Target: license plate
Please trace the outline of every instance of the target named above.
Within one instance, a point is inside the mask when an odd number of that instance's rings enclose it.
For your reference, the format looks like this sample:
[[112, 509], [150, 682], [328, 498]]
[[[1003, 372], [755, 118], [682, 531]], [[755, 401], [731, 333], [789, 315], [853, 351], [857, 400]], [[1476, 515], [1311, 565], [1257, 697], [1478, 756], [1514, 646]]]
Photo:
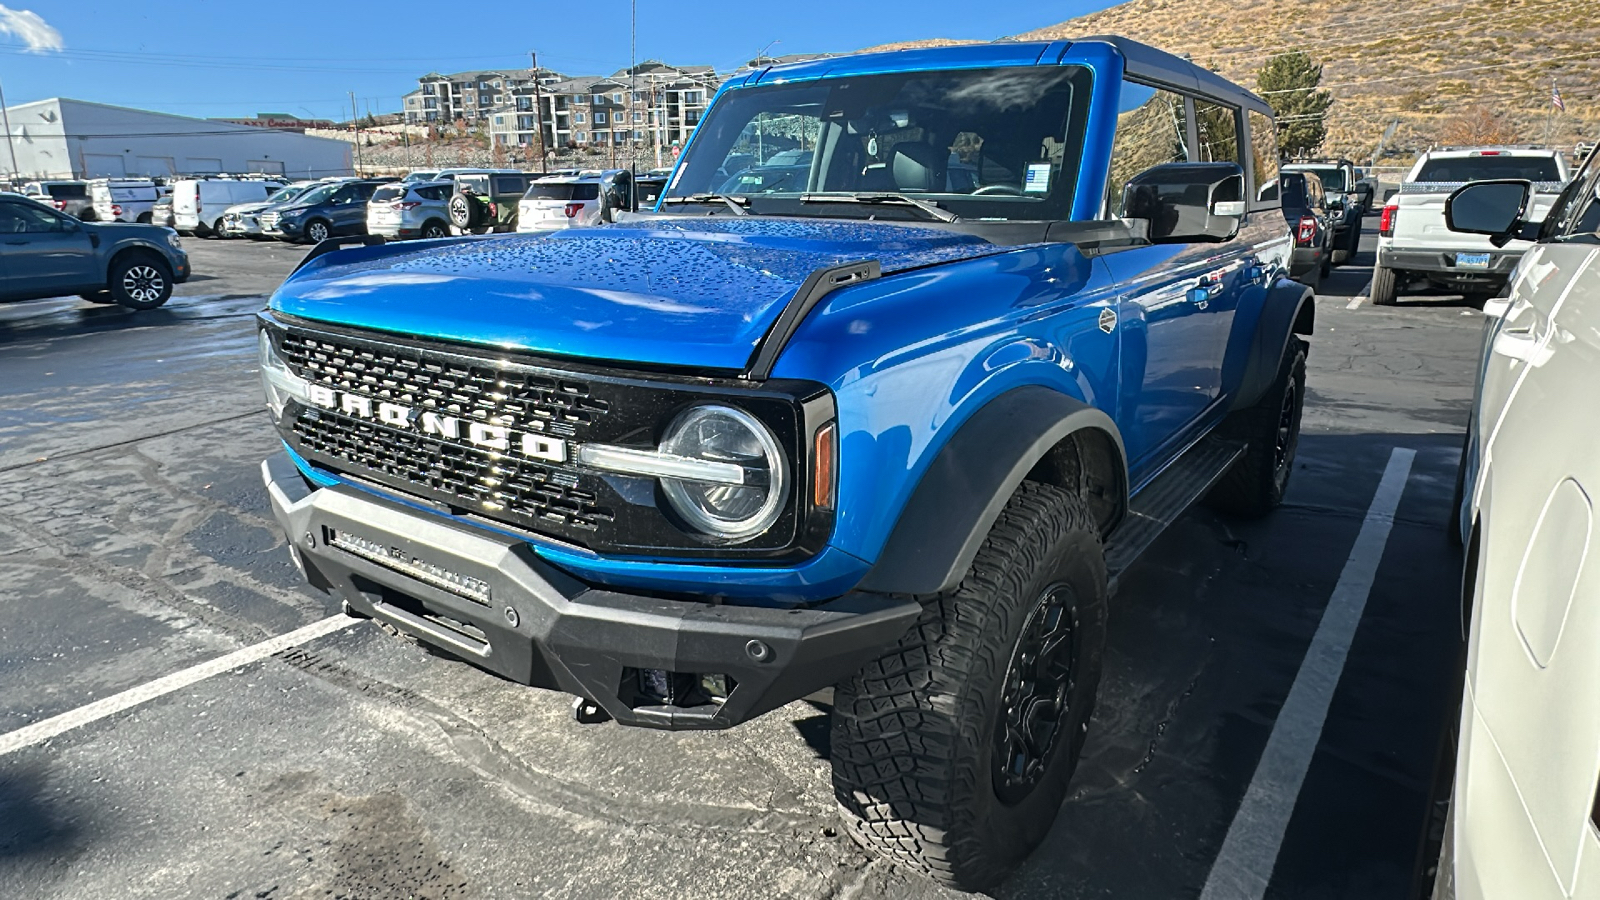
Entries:
[[1456, 253], [1455, 258], [1456, 265], [1461, 268], [1487, 269], [1490, 263], [1491, 255], [1487, 253]]

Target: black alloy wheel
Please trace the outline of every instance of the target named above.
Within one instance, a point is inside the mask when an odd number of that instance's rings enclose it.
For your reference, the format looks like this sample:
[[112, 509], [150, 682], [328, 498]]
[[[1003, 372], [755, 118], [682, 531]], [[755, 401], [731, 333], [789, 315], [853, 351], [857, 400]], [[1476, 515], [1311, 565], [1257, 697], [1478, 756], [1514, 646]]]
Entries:
[[1014, 647], [1003, 683], [1000, 714], [995, 736], [993, 781], [996, 795], [1005, 805], [1014, 805], [1026, 798], [1038, 784], [1057, 746], [1075, 684], [1077, 654], [1074, 641], [1077, 631], [1076, 610], [1071, 586], [1060, 582], [1047, 588], [1040, 596]]

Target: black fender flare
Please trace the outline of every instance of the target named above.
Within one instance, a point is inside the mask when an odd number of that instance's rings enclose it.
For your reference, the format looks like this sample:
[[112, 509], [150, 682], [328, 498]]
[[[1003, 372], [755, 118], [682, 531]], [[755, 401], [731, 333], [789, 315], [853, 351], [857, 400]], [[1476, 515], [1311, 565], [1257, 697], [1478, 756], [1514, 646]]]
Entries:
[[1102, 431], [1115, 447], [1120, 508], [1125, 508], [1127, 494], [1126, 451], [1116, 426], [1106, 413], [1059, 391], [1036, 385], [1025, 385], [1000, 394], [971, 416], [939, 451], [913, 491], [875, 563], [858, 587], [865, 591], [924, 594], [949, 590], [959, 583], [999, 515], [1021, 482], [1051, 449], [1073, 433], [1087, 429]]
[[1275, 379], [1288, 342], [1294, 334], [1311, 334], [1314, 323], [1314, 294], [1310, 288], [1288, 279], [1280, 279], [1268, 292], [1254, 333], [1239, 384], [1229, 409], [1233, 411], [1246, 408], [1258, 402]]

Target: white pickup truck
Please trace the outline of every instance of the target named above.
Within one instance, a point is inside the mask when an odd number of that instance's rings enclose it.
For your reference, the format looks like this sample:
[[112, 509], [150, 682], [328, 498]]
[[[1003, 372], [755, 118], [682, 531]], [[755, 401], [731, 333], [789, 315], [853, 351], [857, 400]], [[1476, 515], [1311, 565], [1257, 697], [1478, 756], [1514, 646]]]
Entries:
[[1377, 253], [1369, 297], [1374, 305], [1393, 305], [1400, 290], [1415, 282], [1425, 282], [1475, 298], [1492, 296], [1502, 289], [1530, 242], [1515, 240], [1496, 248], [1488, 237], [1452, 232], [1445, 226], [1444, 207], [1447, 196], [1467, 182], [1500, 179], [1523, 179], [1534, 182], [1536, 191], [1527, 219], [1528, 223], [1542, 222], [1570, 175], [1566, 159], [1556, 150], [1526, 147], [1444, 148], [1425, 152], [1409, 172], [1399, 192], [1390, 198], [1381, 213]]

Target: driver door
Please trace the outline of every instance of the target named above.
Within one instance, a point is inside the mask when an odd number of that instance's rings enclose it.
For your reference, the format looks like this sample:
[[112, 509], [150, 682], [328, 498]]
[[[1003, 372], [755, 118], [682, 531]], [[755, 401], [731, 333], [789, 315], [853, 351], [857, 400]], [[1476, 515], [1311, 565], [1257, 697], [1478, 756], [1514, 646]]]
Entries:
[[18, 202], [5, 202], [0, 204], [0, 252], [6, 275], [7, 293], [35, 296], [70, 294], [104, 287], [105, 278], [89, 235], [80, 222], [35, 204]]

